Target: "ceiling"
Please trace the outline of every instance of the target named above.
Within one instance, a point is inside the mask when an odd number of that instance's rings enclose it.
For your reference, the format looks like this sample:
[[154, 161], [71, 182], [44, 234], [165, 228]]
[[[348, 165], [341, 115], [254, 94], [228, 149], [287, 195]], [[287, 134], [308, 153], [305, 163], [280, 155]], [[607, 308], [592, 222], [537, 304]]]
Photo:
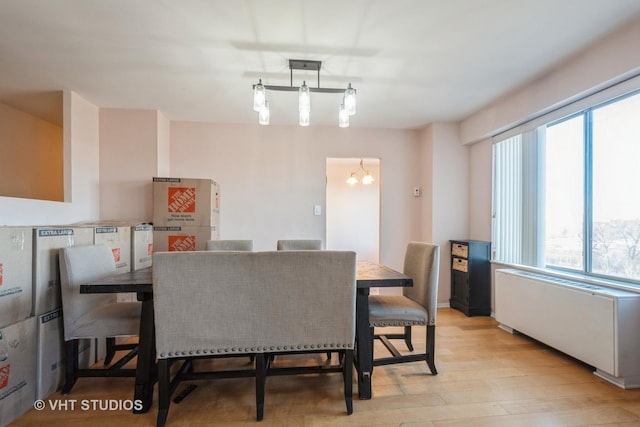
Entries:
[[[60, 90], [72, 90], [98, 107], [160, 110], [169, 120], [223, 123], [257, 123], [257, 114], [252, 109], [252, 86], [260, 77], [268, 85], [290, 85], [289, 59], [321, 60], [320, 87], [345, 87], [351, 82], [358, 94], [358, 115], [351, 117], [351, 127], [415, 129], [433, 121], [458, 121], [515, 88], [539, 76], [562, 61], [640, 14], [640, 0], [631, 0], [171, 0], [1, 0], [0, 5], [0, 101], [55, 121], [61, 121]], [[297, 100], [294, 92], [268, 92], [272, 125], [297, 124]], [[312, 93], [311, 125], [337, 126], [337, 111], [341, 95]], [[317, 72], [299, 71], [292, 75], [296, 87], [304, 80], [312, 86], [317, 85]]]

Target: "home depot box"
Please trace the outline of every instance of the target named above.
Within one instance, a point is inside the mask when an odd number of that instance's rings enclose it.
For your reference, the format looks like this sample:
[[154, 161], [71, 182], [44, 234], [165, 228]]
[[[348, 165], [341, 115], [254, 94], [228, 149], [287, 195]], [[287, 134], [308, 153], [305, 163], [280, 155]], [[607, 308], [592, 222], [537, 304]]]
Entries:
[[92, 245], [94, 240], [94, 230], [90, 227], [36, 227], [33, 232], [33, 313], [37, 316], [61, 307], [59, 264], [58, 252], [60, 248], [84, 245]]
[[[65, 354], [64, 331], [62, 309], [59, 308], [43, 315], [37, 316], [37, 338], [36, 383], [35, 399], [44, 399], [61, 388], [64, 384], [65, 376]], [[95, 339], [81, 339], [78, 346], [78, 364], [81, 369], [90, 368], [96, 361], [96, 351]]]
[[31, 315], [33, 301], [32, 278], [32, 228], [20, 227], [0, 227], [0, 328], [27, 318]]
[[155, 252], [189, 251], [206, 250], [206, 244], [208, 240], [215, 240], [219, 239], [219, 234], [216, 227], [165, 226], [154, 226], [153, 237], [154, 238], [153, 247]]
[[133, 271], [152, 266], [153, 242], [153, 226], [150, 224], [137, 224], [131, 226], [131, 249], [132, 255], [131, 266]]
[[217, 182], [210, 179], [171, 178], [153, 177], [153, 201], [154, 205], [153, 216], [154, 226], [217, 226], [215, 213], [218, 213], [220, 208], [220, 188]]
[[94, 244], [105, 244], [111, 248], [116, 265], [116, 273], [131, 272], [131, 226], [120, 226], [96, 224], [94, 227]]
[[0, 426], [5, 426], [32, 408], [35, 400], [36, 358], [36, 317], [31, 317], [0, 329]]

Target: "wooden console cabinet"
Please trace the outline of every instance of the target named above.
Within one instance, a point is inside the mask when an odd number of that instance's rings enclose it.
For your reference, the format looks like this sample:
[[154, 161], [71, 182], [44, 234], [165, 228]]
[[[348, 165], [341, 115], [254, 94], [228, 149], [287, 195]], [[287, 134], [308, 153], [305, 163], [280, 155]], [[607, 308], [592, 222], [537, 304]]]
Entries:
[[491, 286], [490, 253], [490, 242], [469, 240], [451, 240], [451, 291], [450, 306], [461, 311], [468, 316], [487, 316], [491, 314]]

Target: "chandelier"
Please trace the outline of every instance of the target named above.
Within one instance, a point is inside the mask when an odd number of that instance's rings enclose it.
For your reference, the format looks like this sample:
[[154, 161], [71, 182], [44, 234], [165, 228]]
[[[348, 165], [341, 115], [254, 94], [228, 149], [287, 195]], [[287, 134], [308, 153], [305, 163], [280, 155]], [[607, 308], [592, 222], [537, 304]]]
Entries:
[[360, 182], [365, 185], [373, 184], [374, 180], [373, 176], [369, 172], [369, 170], [365, 169], [363, 164], [363, 160], [361, 158], [360, 162], [359, 169], [355, 171], [351, 172], [349, 177], [345, 182], [352, 185], [356, 184]]
[[[305, 60], [299, 60], [289, 59], [290, 77], [290, 86], [281, 86], [267, 85], [263, 84], [261, 78], [257, 84], [253, 85], [253, 107], [254, 111], [258, 112], [258, 122], [262, 125], [268, 125], [270, 121], [269, 103], [266, 96], [266, 90], [279, 91], [298, 91], [298, 117], [300, 126], [309, 126], [310, 122], [311, 98], [309, 93], [343, 93], [343, 97], [338, 112], [338, 123], [339, 127], [349, 127], [349, 117], [356, 113], [356, 91], [349, 83], [346, 89], [338, 88], [320, 88], [320, 75], [321, 61]], [[293, 69], [298, 70], [309, 70], [317, 72], [317, 87], [309, 87], [304, 80], [302, 85], [298, 87], [293, 85]]]

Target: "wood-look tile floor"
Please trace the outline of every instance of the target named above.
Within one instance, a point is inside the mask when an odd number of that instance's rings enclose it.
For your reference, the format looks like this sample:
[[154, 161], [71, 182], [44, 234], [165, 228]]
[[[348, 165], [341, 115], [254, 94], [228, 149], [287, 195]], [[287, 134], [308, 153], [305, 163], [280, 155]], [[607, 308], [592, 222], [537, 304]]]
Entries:
[[[436, 364], [439, 374], [433, 377], [423, 362], [376, 367], [373, 378], [373, 400], [357, 399], [357, 384], [354, 385], [354, 414], [346, 416], [340, 375], [268, 377], [264, 420], [258, 424], [255, 419], [254, 381], [250, 379], [234, 379], [197, 382], [197, 388], [180, 404], [171, 403], [167, 426], [285, 426], [289, 427], [352, 426], [510, 427], [515, 426], [640, 426], [640, 390], [623, 390], [594, 376], [590, 368], [523, 335], [512, 335], [498, 328], [495, 320], [489, 317], [467, 317], [454, 309], [439, 309], [436, 331]], [[53, 395], [46, 400], [77, 400], [76, 410], [30, 410], [10, 426], [155, 426], [158, 400], [147, 414], [135, 415], [127, 411], [84, 410], [79, 407], [82, 400], [126, 400], [132, 397], [133, 378], [104, 379], [80, 378], [69, 396]], [[414, 347], [424, 349], [424, 328], [414, 328]], [[247, 365], [247, 358], [215, 363]]]

